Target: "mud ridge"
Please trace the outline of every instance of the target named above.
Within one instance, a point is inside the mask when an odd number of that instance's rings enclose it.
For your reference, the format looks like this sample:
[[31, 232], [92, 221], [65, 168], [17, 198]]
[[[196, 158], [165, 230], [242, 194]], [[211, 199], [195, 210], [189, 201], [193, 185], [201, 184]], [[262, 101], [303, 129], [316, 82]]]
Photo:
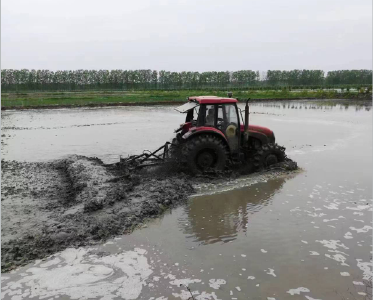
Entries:
[[[159, 216], [168, 208], [185, 203], [189, 196], [195, 192], [193, 186], [201, 181], [216, 183], [236, 178], [241, 174], [235, 170], [221, 174], [206, 174], [202, 176], [192, 177], [174, 168], [164, 167], [147, 170], [131, 171], [118, 165], [105, 165], [100, 159], [74, 155], [66, 158], [49, 162], [39, 162], [31, 163], [2, 160], [2, 233], [2, 272], [6, 272], [29, 261], [42, 258], [69, 247], [76, 247], [98, 243], [116, 235], [128, 233], [148, 219]], [[288, 160], [269, 172], [288, 172], [297, 168], [296, 163]]]

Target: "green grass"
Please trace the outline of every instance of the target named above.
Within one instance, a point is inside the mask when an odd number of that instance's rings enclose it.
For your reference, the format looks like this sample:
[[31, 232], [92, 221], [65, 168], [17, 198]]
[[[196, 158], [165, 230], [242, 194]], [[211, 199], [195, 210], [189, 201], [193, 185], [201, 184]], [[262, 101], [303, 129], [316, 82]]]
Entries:
[[[2, 99], [1, 108], [18, 108], [59, 107], [119, 105], [128, 103], [139, 104], [184, 102], [188, 96], [207, 95], [222, 96], [226, 97], [226, 92], [220, 91], [193, 91], [189, 90], [167, 91], [160, 91], [100, 91], [78, 92], [41, 92], [19, 93], [2, 93]], [[311, 98], [318, 98], [329, 99], [339, 97], [336, 92], [332, 91], [303, 90], [299, 91], [279, 90], [252, 90], [248, 91], [235, 91], [232, 97], [244, 99], [246, 98], [259, 99], [288, 99]], [[355, 98], [357, 94], [350, 94], [346, 93], [343, 98]]]

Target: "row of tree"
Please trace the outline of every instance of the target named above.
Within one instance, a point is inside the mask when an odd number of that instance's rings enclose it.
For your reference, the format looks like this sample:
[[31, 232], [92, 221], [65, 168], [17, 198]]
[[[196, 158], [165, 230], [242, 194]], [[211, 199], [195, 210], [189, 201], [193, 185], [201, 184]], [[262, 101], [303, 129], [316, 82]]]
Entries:
[[1, 85], [3, 91], [22, 90], [71, 90], [83, 88], [94, 89], [145, 89], [154, 88], [158, 89], [224, 87], [280, 86], [312, 86], [351, 84], [372, 84], [372, 70], [347, 70], [331, 71], [326, 74], [321, 70], [293, 70], [289, 71], [269, 70], [260, 74], [259, 71], [245, 70], [232, 72], [226, 71], [198, 72], [176, 72], [149, 70], [71, 70], [58, 71], [21, 69], [21, 70], [5, 69], [1, 71]]
[[355, 84], [372, 84], [372, 70], [339, 70], [337, 71], [332, 71], [328, 72], [327, 77], [326, 79], [328, 84], [338, 84], [342, 83]]

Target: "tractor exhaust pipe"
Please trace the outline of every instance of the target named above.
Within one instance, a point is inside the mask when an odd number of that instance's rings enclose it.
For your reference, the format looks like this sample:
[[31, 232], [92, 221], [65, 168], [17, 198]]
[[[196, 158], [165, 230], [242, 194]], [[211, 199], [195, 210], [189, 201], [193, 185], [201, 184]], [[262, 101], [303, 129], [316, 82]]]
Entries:
[[250, 99], [249, 97], [246, 101], [245, 110], [245, 120], [244, 131], [244, 135], [245, 145], [247, 145], [249, 138], [249, 107], [248, 103]]

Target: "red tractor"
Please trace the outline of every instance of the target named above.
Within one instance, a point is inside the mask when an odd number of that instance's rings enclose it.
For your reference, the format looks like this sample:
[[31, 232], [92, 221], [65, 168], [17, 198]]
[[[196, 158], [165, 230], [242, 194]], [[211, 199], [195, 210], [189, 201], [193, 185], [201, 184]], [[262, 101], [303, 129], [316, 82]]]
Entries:
[[178, 133], [171, 143], [177, 147], [171, 146], [170, 151], [181, 160], [186, 163], [190, 171], [195, 173], [212, 170], [217, 171], [223, 171], [228, 164], [248, 164], [256, 169], [260, 169], [285, 160], [285, 148], [275, 144], [275, 137], [273, 131], [264, 127], [253, 125], [249, 125], [249, 111], [248, 100], [246, 100], [245, 113], [245, 123], [243, 120], [241, 111], [237, 106], [238, 101], [233, 98], [225, 98], [213, 96], [200, 96], [196, 97], [189, 97], [187, 103], [175, 109], [182, 113], [186, 113], [186, 121], [174, 132]]

